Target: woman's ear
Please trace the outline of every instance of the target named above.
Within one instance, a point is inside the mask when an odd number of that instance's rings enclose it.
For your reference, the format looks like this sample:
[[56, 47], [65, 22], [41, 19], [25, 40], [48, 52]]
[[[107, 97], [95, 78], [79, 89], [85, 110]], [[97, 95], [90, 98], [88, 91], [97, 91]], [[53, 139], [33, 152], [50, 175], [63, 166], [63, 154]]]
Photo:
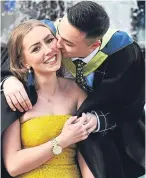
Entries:
[[31, 68], [29, 64], [24, 60], [22, 60], [23, 62], [23, 66], [27, 69], [29, 70]]
[[25, 64], [26, 68], [29, 70], [31, 67], [30, 68], [29, 64]]
[[23, 68], [29, 69], [30, 68], [29, 65], [23, 56], [22, 55], [19, 59], [19, 65]]

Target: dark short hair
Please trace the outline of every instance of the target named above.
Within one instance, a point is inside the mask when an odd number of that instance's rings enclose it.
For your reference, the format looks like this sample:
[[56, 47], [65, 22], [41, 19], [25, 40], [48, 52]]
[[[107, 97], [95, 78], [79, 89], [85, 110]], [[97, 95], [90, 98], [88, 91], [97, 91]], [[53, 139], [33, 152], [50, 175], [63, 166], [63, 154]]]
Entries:
[[102, 37], [107, 31], [109, 27], [110, 23], [109, 17], [103, 7], [96, 3], [92, 1], [82, 1], [67, 9], [67, 17], [70, 24], [75, 27], [79, 30], [86, 33], [86, 37], [88, 38], [89, 37], [93, 38], [98, 37]]

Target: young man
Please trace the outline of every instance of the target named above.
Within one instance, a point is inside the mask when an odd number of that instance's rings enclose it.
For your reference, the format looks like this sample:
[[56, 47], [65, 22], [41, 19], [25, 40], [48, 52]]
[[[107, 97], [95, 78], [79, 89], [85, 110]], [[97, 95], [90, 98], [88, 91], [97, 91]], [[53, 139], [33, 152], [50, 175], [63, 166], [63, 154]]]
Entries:
[[[83, 111], [86, 112], [92, 109], [97, 117], [96, 133], [90, 134], [89, 138], [79, 144], [79, 148], [93, 174], [97, 178], [136, 178], [144, 174], [144, 148], [143, 150], [144, 141], [139, 139], [141, 136], [139, 127], [139, 123], [144, 116], [144, 59], [138, 45], [124, 32], [109, 29], [109, 17], [102, 7], [96, 3], [91, 1], [84, 1], [78, 3], [69, 9], [64, 17], [56, 22], [55, 24], [57, 32], [56, 35], [58, 39], [58, 48], [60, 48], [64, 57], [63, 62], [65, 69], [65, 77], [71, 78], [75, 78], [77, 84], [82, 88], [88, 92], [88, 97], [76, 114], [80, 115]], [[13, 77], [9, 77], [3, 84], [5, 94], [7, 101], [12, 109], [16, 108], [21, 111], [31, 108], [31, 104], [28, 98], [22, 83]], [[2, 72], [2, 77], [4, 78], [11, 74], [6, 67]], [[31, 101], [36, 99], [36, 95], [32, 97], [28, 92]], [[34, 88], [31, 93], [35, 93]], [[140, 153], [136, 150], [140, 148]]]

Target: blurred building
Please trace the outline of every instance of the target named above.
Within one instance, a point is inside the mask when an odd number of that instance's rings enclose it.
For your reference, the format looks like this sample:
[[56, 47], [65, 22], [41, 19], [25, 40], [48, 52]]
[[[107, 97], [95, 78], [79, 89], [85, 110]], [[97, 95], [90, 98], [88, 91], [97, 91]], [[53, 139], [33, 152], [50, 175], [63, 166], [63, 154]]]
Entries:
[[[0, 1], [1, 5], [1, 43], [7, 43], [8, 38], [10, 33], [13, 28], [21, 22], [28, 19], [32, 18], [37, 19], [43, 19], [45, 18], [55, 20], [59, 17], [62, 17], [64, 14], [66, 9], [80, 1], [46, 1], [40, 0], [22, 1], [8, 0], [6, 1]], [[130, 0], [120, 1], [121, 0], [115, 1], [116, 0], [108, 1], [97, 1], [93, 1], [97, 2], [103, 6], [109, 15], [111, 20], [111, 28], [116, 28], [127, 32], [139, 43], [144, 53], [145, 45], [145, 1]]]

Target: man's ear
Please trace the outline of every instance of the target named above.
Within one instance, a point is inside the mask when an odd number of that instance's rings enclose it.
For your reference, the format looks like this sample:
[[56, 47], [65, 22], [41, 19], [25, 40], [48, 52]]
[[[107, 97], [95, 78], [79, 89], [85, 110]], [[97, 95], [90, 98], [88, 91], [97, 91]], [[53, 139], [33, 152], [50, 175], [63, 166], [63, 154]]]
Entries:
[[101, 43], [100, 40], [99, 40], [95, 41], [95, 42], [91, 44], [92, 49], [97, 49], [95, 48], [100, 47]]

